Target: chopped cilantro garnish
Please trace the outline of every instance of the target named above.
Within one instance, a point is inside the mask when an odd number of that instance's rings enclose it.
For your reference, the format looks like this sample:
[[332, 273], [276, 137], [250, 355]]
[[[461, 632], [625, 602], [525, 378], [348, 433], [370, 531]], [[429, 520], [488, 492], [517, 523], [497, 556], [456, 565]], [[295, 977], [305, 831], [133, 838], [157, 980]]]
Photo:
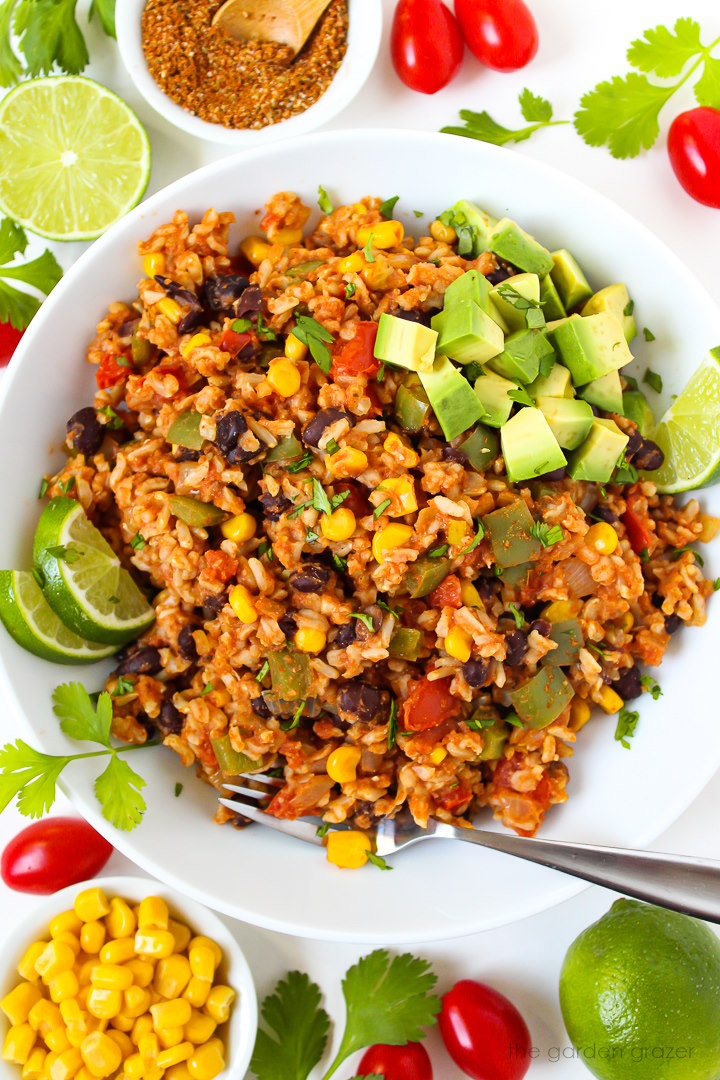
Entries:
[[313, 318], [301, 315], [296, 317], [296, 325], [292, 332], [299, 341], [307, 346], [316, 363], [325, 374], [329, 374], [332, 360], [328, 345], [334, 343], [334, 337], [322, 325]]
[[640, 680], [641, 685], [652, 697], [656, 702], [662, 694], [660, 686], [654, 678], [650, 675], [643, 675]]
[[183, 783], [177, 782], [174, 787], [174, 795], [176, 798], [179, 797], [183, 789]]
[[376, 381], [380, 383], [383, 379], [385, 374], [385, 363], [386, 362], [382, 361], [379, 368], [378, 372], [376, 376]]
[[322, 838], [327, 835], [330, 829], [329, 823], [323, 823], [317, 828], [316, 833], [317, 837]]
[[395, 744], [397, 733], [397, 704], [394, 698], [391, 701], [388, 723], [388, 750], [392, 749]]
[[306, 531], [305, 539], [305, 543], [312, 544], [319, 540], [319, 534], [314, 530], [309, 527]]
[[350, 617], [356, 619], [366, 627], [370, 633], [374, 633], [374, 628], [372, 616], [364, 613], [351, 613]]
[[286, 466], [286, 471], [293, 474], [297, 473], [308, 467], [313, 462], [313, 454], [307, 450], [299, 460]]
[[380, 215], [386, 218], [392, 218], [393, 213], [395, 206], [399, 200], [399, 195], [396, 195], [382, 202], [378, 208]]
[[688, 544], [678, 548], [673, 549], [672, 557], [673, 561], [677, 561], [685, 552], [690, 552], [701, 567], [704, 566], [704, 558]]
[[531, 535], [540, 542], [543, 547], [548, 547], [560, 542], [564, 539], [564, 533], [562, 527], [556, 524], [551, 526], [545, 522], [536, 521], [531, 529]]
[[77, 549], [63, 545], [47, 547], [46, 553], [52, 556], [59, 561], [63, 561], [69, 564], [74, 563], [81, 559], [82, 555]]
[[206, 683], [200, 695], [201, 698], [214, 691], [214, 687], [212, 683]]
[[346, 299], [351, 299], [354, 295], [356, 291], [357, 287], [355, 283], [350, 282], [345, 284], [345, 295]]
[[134, 681], [123, 675], [118, 677], [116, 685], [111, 694], [111, 697], [122, 696], [131, 692], [134, 688]]
[[133, 537], [130, 542], [130, 546], [135, 550], [142, 550], [146, 544], [146, 540], [139, 531]]
[[372, 248], [372, 241], [374, 233], [371, 232], [363, 250], [364, 257], [367, 263], [373, 263], [377, 261]]
[[639, 719], [639, 713], [636, 711], [630, 711], [624, 705], [618, 714], [616, 730], [614, 735], [615, 741], [619, 741], [624, 748], [631, 749], [629, 740], [634, 736]]
[[509, 610], [513, 617], [517, 629], [521, 629], [527, 624], [524, 615], [516, 607], [512, 602], [508, 606]]
[[647, 546], [639, 552], [639, 557], [642, 562], [646, 563], [650, 561], [650, 557], [649, 552]]
[[267, 539], [263, 539], [258, 545], [257, 554], [258, 558], [262, 558], [269, 551], [271, 547], [270, 543]]
[[634, 300], [630, 299], [626, 305], [623, 310], [623, 316], [629, 317], [633, 315], [634, 309]]
[[509, 391], [507, 395], [509, 399], [523, 405], [532, 407], [534, 403], [525, 387], [519, 386]]
[[61, 490], [64, 494], [68, 494], [72, 490], [74, 489], [76, 482], [75, 476], [71, 476], [65, 481], [60, 483], [59, 486]]
[[431, 558], [440, 558], [447, 554], [450, 546], [446, 543], [428, 551], [428, 556]]
[[379, 607], [392, 615], [395, 619], [399, 619], [402, 614], [403, 610], [401, 607], [392, 608], [386, 601], [378, 599], [376, 602]]
[[651, 342], [657, 339], [656, 338], [652, 331], [649, 328], [645, 327], [643, 329], [643, 334], [646, 342]]
[[232, 331], [238, 333], [245, 333], [251, 330], [253, 325], [250, 319], [244, 318], [239, 318], [234, 320], [231, 326]]
[[340, 449], [339, 445], [335, 439], [331, 437], [328, 441], [325, 447], [326, 452], [331, 456], [337, 453]]
[[282, 723], [280, 726], [282, 731], [291, 731], [298, 727], [299, 723], [304, 711], [306, 702], [303, 700], [295, 711], [291, 721]]
[[367, 857], [371, 864], [384, 871], [391, 871], [393, 868], [387, 864], [385, 859], [374, 852], [368, 850]]
[[373, 514], [373, 519], [377, 520], [392, 503], [392, 501], [390, 498], [386, 498], [374, 509]]
[[266, 660], [261, 667], [258, 672], [256, 676], [256, 681], [261, 683], [269, 671], [269, 662]]
[[645, 373], [642, 381], [648, 385], [657, 393], [661, 393], [663, 388], [663, 382], [661, 376], [657, 373], [648, 368]]
[[97, 410], [100, 413], [107, 417], [109, 422], [106, 426], [113, 430], [117, 430], [123, 426], [123, 420], [113, 408], [109, 404]]
[[466, 555], [475, 549], [482, 541], [485, 535], [485, 529], [483, 524], [479, 519], [475, 522], [477, 529], [475, 536], [468, 547], [462, 551], [458, 553], [459, 557]]
[[624, 452], [617, 464], [613, 476], [612, 482], [620, 484], [637, 482], [639, 473], [636, 468], [627, 459]]
[[514, 711], [511, 711], [502, 719], [507, 723], [514, 727], [522, 728], [524, 726], [522, 722], [518, 716]]
[[318, 185], [318, 192], [319, 196], [318, 201], [318, 205], [324, 214], [328, 215], [333, 213], [333, 205], [327, 192], [322, 185]]
[[347, 559], [344, 558], [334, 553], [332, 555], [332, 560], [335, 567], [338, 571], [343, 572], [347, 571]]
[[47, 479], [43, 478], [39, 489], [38, 498], [40, 499], [44, 497], [47, 492], [50, 485]]
[[257, 319], [256, 331], [259, 339], [262, 341], [272, 341], [277, 340], [277, 334], [269, 327], [264, 324], [261, 314], [258, 314]]

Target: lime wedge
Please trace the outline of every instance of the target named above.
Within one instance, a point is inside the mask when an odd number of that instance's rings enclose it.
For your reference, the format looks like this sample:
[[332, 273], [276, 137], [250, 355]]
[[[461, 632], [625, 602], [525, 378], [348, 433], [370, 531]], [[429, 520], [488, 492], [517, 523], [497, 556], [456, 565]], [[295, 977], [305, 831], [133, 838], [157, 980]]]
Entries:
[[150, 175], [150, 145], [146, 134], [136, 115], [120, 98], [94, 81], [80, 77], [53, 77], [22, 82], [0, 101], [0, 208], [10, 217], [45, 238], [63, 241], [93, 240], [140, 201]]
[[720, 346], [711, 350], [690, 379], [682, 392], [658, 423], [653, 438], [666, 455], [661, 469], [646, 474], [647, 478], [653, 481], [661, 493], [671, 494], [687, 491], [714, 483], [720, 479]]
[[50, 606], [63, 623], [81, 637], [106, 644], [119, 645], [139, 635], [154, 622], [154, 613], [146, 598], [102, 535], [88, 519], [80, 503], [70, 498], [60, 497], [51, 500], [43, 510], [36, 530], [33, 547], [33, 557], [44, 578], [43, 592]]
[[0, 571], [0, 619], [14, 640], [25, 649], [51, 662], [63, 664], [78, 664], [95, 662], [113, 654], [118, 647], [85, 641], [66, 627], [49, 606], [33, 574], [28, 571], [5, 571]]

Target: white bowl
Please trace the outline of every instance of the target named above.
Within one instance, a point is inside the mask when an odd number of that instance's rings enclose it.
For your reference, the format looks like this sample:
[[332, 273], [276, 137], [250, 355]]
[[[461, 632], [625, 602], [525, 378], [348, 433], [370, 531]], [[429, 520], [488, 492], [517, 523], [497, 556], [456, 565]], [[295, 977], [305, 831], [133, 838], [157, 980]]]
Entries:
[[[245, 1075], [253, 1052], [258, 1020], [257, 999], [252, 975], [242, 950], [225, 923], [214, 913], [150, 878], [131, 876], [107, 876], [72, 885], [42, 899], [20, 923], [5, 929], [9, 932], [0, 942], [0, 1000], [20, 981], [16, 968], [26, 950], [33, 941], [46, 938], [48, 924], [54, 915], [72, 908], [76, 895], [88, 887], [101, 887], [108, 897], [120, 896], [135, 903], [150, 895], [161, 896], [167, 903], [172, 917], [186, 924], [197, 934], [208, 936], [217, 942], [223, 952], [222, 979], [237, 992], [230, 1020], [217, 1031], [226, 1046], [226, 1068], [217, 1080], [238, 1080]], [[0, 1060], [0, 1080], [19, 1080], [21, 1069], [17, 1066]], [[7, 1019], [0, 1014], [0, 1045], [7, 1029]]]
[[382, 0], [348, 0], [349, 24], [347, 53], [331, 84], [317, 102], [305, 111], [278, 123], [259, 129], [234, 129], [206, 121], [177, 104], [163, 92], [148, 70], [142, 46], [141, 15], [147, 0], [121, 0], [116, 9], [116, 28], [119, 51], [127, 71], [145, 100], [164, 118], [189, 134], [240, 150], [278, 139], [308, 133], [331, 120], [354, 99], [365, 83], [375, 63], [382, 35]]
[[[319, 181], [337, 204], [371, 193], [403, 196], [397, 208], [410, 235], [428, 228], [411, 214], [416, 206], [433, 216], [460, 197], [473, 198], [498, 216], [507, 212], [551, 247], [568, 246], [597, 286], [625, 279], [631, 288], [639, 319], [657, 335], [654, 344], [633, 343], [640, 375], [648, 364], [661, 373], [665, 387], [658, 409], [663, 409], [710, 347], [720, 342], [720, 314], [703, 287], [665, 246], [627, 214], [601, 196], [555, 170], [503, 149], [451, 136], [393, 131], [362, 130], [319, 134], [254, 151], [210, 165], [153, 196], [97, 241], [66, 274], [27, 331], [0, 389], [0, 460], [13, 465], [4, 469], [0, 566], [28, 567], [34, 530], [40, 509], [36, 496], [40, 476], [52, 466], [49, 446], [60, 447], [67, 417], [93, 399], [94, 375], [82, 357], [109, 300], [134, 297], [140, 269], [136, 243], [183, 206], [194, 220], [209, 206], [236, 211], [238, 222], [230, 242], [257, 229], [255, 211], [271, 193], [292, 188], [314, 206]], [[147, 781], [148, 810], [141, 825], [131, 833], [115, 832], [103, 818], [92, 791], [98, 765], [88, 760], [69, 766], [62, 787], [90, 823], [145, 870], [205, 904], [252, 923], [299, 935], [387, 944], [459, 936], [533, 914], [582, 890], [582, 882], [468, 845], [427, 842], [396, 857], [393, 873], [341, 871], [326, 863], [322, 850], [256, 826], [240, 832], [212, 824], [216, 794], [183, 769], [172, 752], [153, 750], [133, 754], [133, 765]], [[543, 836], [642, 847], [660, 834], [698, 794], [720, 763], [720, 726], [709, 703], [716, 699], [720, 598], [710, 598], [707, 627], [676, 634], [659, 675], [664, 696], [637, 704], [642, 716], [630, 752], [613, 740], [615, 718], [598, 716], [583, 730], [577, 756], [570, 761], [569, 803], [549, 810]], [[77, 679], [95, 691], [111, 665], [65, 670], [28, 655], [0, 632], [0, 693], [7, 711], [14, 707], [22, 733], [47, 752], [66, 753], [75, 748], [60, 730], [51, 710], [51, 691], [60, 682]], [[698, 493], [704, 508], [720, 516], [720, 486]], [[718, 544], [707, 548], [705, 573], [720, 576]], [[174, 783], [184, 780], [181, 798], [173, 798]], [[679, 753], [692, 764], [678, 768]]]

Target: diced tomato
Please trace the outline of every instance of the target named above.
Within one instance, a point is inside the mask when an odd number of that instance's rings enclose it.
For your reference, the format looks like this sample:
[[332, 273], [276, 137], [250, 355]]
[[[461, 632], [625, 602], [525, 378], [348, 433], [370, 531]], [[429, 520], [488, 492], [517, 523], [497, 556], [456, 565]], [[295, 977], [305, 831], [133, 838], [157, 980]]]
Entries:
[[0, 367], [4, 366], [8, 363], [25, 330], [19, 330], [14, 327], [8, 322], [0, 322]]
[[472, 792], [459, 783], [456, 787], [448, 789], [444, 794], [435, 796], [435, 800], [436, 804], [451, 813], [464, 804], [468, 803], [472, 796]]
[[621, 519], [625, 526], [630, 543], [635, 553], [640, 554], [643, 550], [647, 549], [653, 538], [652, 534], [645, 525], [637, 514], [628, 506]]
[[202, 575], [207, 582], [219, 582], [224, 584], [237, 573], [238, 560], [221, 550], [208, 549], [205, 554], [205, 569]]
[[423, 731], [437, 726], [446, 720], [454, 718], [459, 714], [461, 702], [450, 693], [450, 679], [441, 679], [430, 681], [426, 675], [416, 683], [402, 706], [401, 716], [403, 729], [407, 731]]
[[452, 607], [457, 609], [462, 607], [461, 586], [460, 579], [455, 575], [450, 575], [435, 589], [429, 595], [429, 599], [432, 607], [440, 609], [446, 606]]
[[123, 381], [132, 371], [132, 363], [126, 355], [118, 357], [112, 354], [104, 354], [96, 372], [96, 381], [99, 389], [107, 389]]
[[238, 355], [245, 346], [253, 342], [254, 338], [254, 334], [246, 332], [239, 333], [229, 328], [224, 332], [220, 342], [220, 348], [224, 351], [229, 353], [234, 357]]
[[333, 378], [343, 375], [350, 376], [363, 375], [371, 377], [377, 374], [380, 369], [380, 362], [374, 357], [374, 350], [378, 329], [378, 324], [374, 322], [361, 322], [356, 325], [354, 336], [348, 341], [340, 343], [336, 348], [332, 361], [331, 374]]

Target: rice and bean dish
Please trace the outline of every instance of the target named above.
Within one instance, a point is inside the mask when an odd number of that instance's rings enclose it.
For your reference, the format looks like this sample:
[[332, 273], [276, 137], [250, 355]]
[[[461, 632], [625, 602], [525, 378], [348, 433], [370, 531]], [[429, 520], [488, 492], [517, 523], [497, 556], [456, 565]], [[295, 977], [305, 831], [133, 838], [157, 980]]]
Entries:
[[[267, 809], [280, 817], [314, 816], [363, 829], [407, 806], [416, 821], [469, 822], [483, 806], [517, 833], [533, 835], [549, 807], [567, 800], [568, 759], [593, 707], [618, 715], [618, 739], [630, 739], [638, 714], [625, 706], [657, 686], [643, 670], [658, 666], [675, 631], [705, 623], [705, 601], [713, 590], [688, 544], [711, 539], [720, 522], [701, 513], [698, 502], [658, 494], [651, 476], [664, 455], [643, 431], [642, 394], [617, 368], [586, 381], [624, 392], [619, 410], [584, 401], [566, 373], [584, 347], [577, 327], [631, 330], [632, 304], [609, 314], [568, 252], [548, 254], [533, 238], [460, 203], [417, 238], [406, 236], [390, 205], [373, 196], [330, 210], [310, 229], [310, 209], [292, 192], [270, 198], [257, 236], [229, 245], [233, 214], [210, 210], [193, 226], [182, 210], [140, 245], [143, 273], [136, 300], [112, 302], [87, 353], [99, 386], [93, 402], [68, 421], [67, 461], [48, 484], [47, 496], [73, 495], [154, 602], [155, 625], [120, 653], [106, 687], [113, 694], [115, 736], [137, 744], [156, 736], [215, 788], [238, 773], [272, 772], [284, 782]], [[587, 446], [607, 434], [613, 448], [605, 480], [595, 480]], [[543, 415], [557, 437], [543, 444], [533, 427], [530, 451], [510, 435]], [[562, 426], [547, 399], [572, 402], [584, 437]], [[451, 295], [459, 306], [461, 329], [448, 323]], [[440, 363], [451, 372], [440, 390], [432, 381]], [[216, 820], [243, 824], [242, 817], [220, 807]]]

